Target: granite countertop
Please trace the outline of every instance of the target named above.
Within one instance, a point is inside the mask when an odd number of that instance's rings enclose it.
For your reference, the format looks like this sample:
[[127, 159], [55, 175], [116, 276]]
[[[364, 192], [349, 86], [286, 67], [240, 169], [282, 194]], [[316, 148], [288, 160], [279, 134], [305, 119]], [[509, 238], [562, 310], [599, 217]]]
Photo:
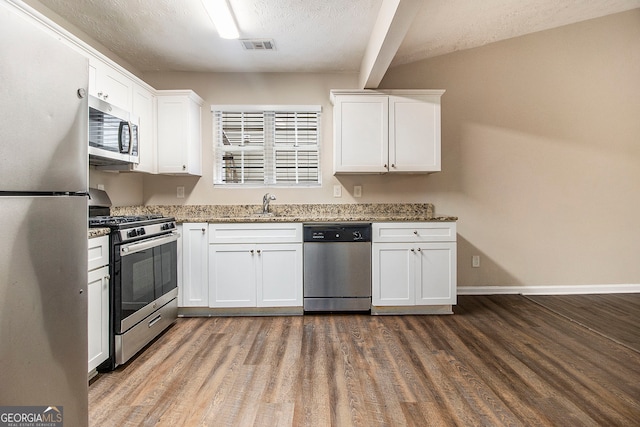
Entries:
[[178, 223], [193, 222], [222, 223], [255, 222], [333, 222], [356, 221], [376, 222], [393, 221], [455, 221], [459, 218], [452, 216], [434, 216], [434, 205], [429, 203], [383, 204], [274, 204], [270, 206], [270, 215], [261, 215], [262, 205], [176, 205], [136, 206], [112, 208], [112, 215], [131, 215], [160, 214], [164, 216], [174, 217]]
[[88, 231], [88, 238], [92, 238], [104, 236], [108, 235], [110, 233], [110, 229], [108, 228], [89, 228]]

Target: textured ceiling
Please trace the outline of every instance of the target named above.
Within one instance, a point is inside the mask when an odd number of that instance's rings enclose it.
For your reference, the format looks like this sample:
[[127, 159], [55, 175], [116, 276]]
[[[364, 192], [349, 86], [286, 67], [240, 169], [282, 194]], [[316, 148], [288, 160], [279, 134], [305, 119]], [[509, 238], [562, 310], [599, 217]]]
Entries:
[[[276, 51], [245, 51], [238, 40], [220, 39], [200, 0], [38, 0], [44, 5], [95, 39], [141, 71], [177, 71], [344, 72], [358, 72], [368, 42], [383, 0], [229, 0], [237, 20], [242, 38], [274, 39]], [[393, 61], [393, 66], [530, 33], [640, 7], [640, 0], [421, 0], [421, 7]]]

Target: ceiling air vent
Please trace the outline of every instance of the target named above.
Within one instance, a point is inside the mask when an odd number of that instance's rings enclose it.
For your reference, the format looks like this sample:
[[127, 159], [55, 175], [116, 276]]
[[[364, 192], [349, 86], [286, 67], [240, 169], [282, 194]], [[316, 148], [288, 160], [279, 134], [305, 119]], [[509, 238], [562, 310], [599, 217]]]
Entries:
[[275, 49], [274, 41], [271, 39], [244, 39], [240, 41], [244, 49], [247, 50], [257, 50], [270, 51]]

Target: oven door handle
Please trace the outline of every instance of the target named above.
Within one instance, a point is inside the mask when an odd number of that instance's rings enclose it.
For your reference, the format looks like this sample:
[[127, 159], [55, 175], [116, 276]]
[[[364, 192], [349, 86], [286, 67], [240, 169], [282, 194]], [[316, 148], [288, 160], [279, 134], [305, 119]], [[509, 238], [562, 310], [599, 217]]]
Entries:
[[175, 231], [170, 234], [157, 237], [138, 242], [128, 244], [120, 246], [120, 256], [123, 257], [129, 255], [175, 241], [177, 241], [180, 235], [178, 232]]

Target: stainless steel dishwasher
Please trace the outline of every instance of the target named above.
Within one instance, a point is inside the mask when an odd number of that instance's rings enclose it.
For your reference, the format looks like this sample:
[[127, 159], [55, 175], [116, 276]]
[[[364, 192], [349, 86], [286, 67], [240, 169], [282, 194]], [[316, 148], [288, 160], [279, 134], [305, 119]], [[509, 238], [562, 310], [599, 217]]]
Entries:
[[304, 311], [366, 311], [371, 309], [371, 223], [319, 223], [319, 224], [303, 224], [303, 281]]

